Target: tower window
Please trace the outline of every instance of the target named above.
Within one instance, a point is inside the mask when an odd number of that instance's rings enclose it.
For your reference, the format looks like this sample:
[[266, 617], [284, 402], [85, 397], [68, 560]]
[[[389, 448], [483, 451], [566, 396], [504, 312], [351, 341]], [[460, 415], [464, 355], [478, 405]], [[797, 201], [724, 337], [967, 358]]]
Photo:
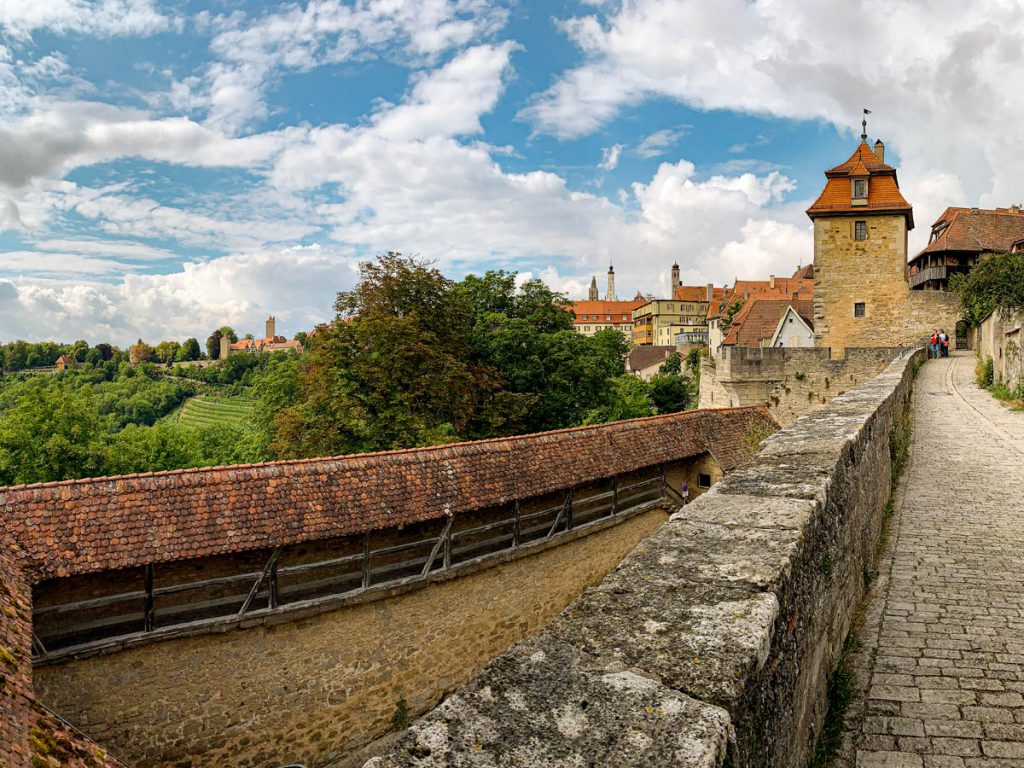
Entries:
[[855, 221], [855, 240], [861, 241], [868, 239], [868, 230], [866, 221]]
[[865, 311], [866, 307], [864, 302], [856, 302], [854, 305], [854, 316], [860, 318], [865, 317]]
[[711, 488], [711, 478], [710, 474], [702, 473], [698, 473], [698, 487], [703, 488]]
[[853, 197], [859, 199], [865, 199], [868, 195], [868, 179], [853, 179]]

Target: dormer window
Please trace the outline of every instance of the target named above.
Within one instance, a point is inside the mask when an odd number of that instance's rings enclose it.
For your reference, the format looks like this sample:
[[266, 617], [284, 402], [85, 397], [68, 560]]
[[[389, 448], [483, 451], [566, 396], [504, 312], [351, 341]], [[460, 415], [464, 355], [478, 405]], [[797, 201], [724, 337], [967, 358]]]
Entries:
[[854, 200], [866, 200], [868, 196], [868, 179], [853, 179], [853, 192], [852, 196]]

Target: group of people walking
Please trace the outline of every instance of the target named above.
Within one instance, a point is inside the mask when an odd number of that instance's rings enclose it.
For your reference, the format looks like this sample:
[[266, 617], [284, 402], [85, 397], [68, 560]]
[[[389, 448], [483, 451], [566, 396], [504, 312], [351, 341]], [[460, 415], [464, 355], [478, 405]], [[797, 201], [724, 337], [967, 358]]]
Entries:
[[949, 353], [949, 338], [943, 329], [933, 330], [930, 342], [930, 358], [948, 357]]

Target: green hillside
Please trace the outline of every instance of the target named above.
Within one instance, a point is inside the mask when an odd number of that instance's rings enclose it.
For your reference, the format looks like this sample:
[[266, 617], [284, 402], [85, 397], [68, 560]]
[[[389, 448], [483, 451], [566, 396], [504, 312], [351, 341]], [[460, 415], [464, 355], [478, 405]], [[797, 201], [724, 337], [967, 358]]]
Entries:
[[205, 394], [187, 399], [171, 417], [174, 422], [185, 426], [200, 427], [218, 425], [241, 427], [254, 405], [254, 400], [245, 396], [222, 396]]

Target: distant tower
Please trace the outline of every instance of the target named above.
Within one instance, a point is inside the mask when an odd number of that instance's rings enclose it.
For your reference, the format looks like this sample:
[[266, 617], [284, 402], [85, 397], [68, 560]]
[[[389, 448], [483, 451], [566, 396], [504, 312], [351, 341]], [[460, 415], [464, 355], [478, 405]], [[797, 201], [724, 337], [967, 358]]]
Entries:
[[599, 295], [598, 288], [596, 280], [596, 276], [593, 276], [591, 282], [588, 299], [591, 301], [595, 301], [599, 300]]
[[273, 339], [276, 335], [276, 322], [275, 317], [271, 315], [266, 321], [265, 328], [265, 338]]
[[615, 292], [615, 278], [613, 265], [610, 263], [607, 278], [607, 290], [606, 301], [615, 301], [617, 300]]
[[680, 278], [680, 269], [678, 263], [674, 263], [671, 270], [671, 287], [674, 288], [681, 285]]
[[230, 347], [231, 343], [229, 335], [221, 335], [220, 342], [219, 359], [226, 359], [230, 353]]

